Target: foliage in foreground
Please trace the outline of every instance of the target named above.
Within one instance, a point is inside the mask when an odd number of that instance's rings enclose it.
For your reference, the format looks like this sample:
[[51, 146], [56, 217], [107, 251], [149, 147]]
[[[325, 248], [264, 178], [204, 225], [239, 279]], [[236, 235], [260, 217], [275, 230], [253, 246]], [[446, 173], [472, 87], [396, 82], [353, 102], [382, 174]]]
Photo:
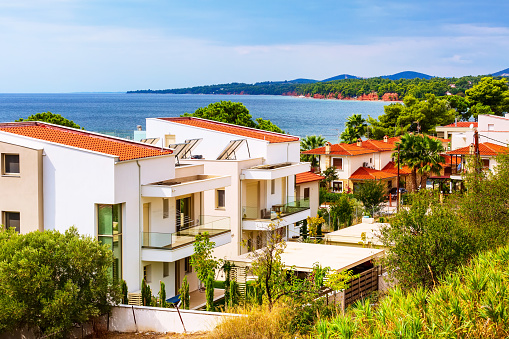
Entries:
[[322, 338], [507, 338], [509, 334], [509, 277], [506, 273], [509, 269], [509, 245], [494, 251], [480, 254], [467, 266], [462, 266], [456, 273], [444, 277], [437, 288], [432, 291], [422, 288], [413, 289], [406, 293], [399, 288], [393, 289], [376, 307], [371, 305], [369, 300], [359, 301], [343, 316], [338, 316], [328, 321], [322, 320], [315, 327], [315, 336]]
[[48, 111], [48, 112], [37, 113], [26, 118], [21, 118], [15, 121], [17, 122], [26, 121], [40, 121], [54, 124], [73, 128], [80, 129], [84, 129], [73, 121], [65, 118], [59, 114], [55, 114]]
[[111, 305], [120, 301], [121, 295], [120, 288], [112, 284], [110, 271], [113, 260], [112, 252], [107, 247], [88, 237], [79, 236], [76, 229], [72, 228], [63, 234], [55, 231], [35, 232], [22, 235], [12, 231], [0, 231], [0, 306], [0, 333], [7, 332], [25, 327], [33, 329], [37, 335], [55, 333], [57, 337], [64, 337], [74, 324], [83, 323], [96, 316], [109, 312]]

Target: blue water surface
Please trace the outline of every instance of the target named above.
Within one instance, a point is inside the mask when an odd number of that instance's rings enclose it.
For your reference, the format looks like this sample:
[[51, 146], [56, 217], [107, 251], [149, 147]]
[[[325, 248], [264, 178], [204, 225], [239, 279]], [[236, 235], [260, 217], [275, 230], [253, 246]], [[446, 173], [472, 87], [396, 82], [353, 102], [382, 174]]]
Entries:
[[344, 124], [349, 115], [361, 113], [364, 118], [377, 117], [383, 113], [383, 107], [388, 102], [324, 100], [277, 96], [215, 95], [131, 94], [119, 93], [81, 93], [77, 94], [0, 94], [0, 122], [8, 122], [37, 113], [49, 111], [60, 114], [88, 130], [126, 137], [130, 137], [138, 124], [145, 128], [145, 117], [176, 117], [186, 112], [194, 112], [197, 108], [206, 106], [210, 103], [225, 100], [241, 102], [247, 107], [254, 118], [269, 119], [289, 134], [305, 137], [307, 135], [323, 135], [328, 141], [337, 142], [338, 136], [344, 129]]

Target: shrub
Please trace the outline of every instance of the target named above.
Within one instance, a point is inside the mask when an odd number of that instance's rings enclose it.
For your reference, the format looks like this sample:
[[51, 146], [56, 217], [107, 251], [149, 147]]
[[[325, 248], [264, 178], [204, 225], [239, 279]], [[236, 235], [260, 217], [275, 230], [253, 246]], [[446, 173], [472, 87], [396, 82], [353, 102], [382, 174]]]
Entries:
[[187, 280], [187, 276], [184, 276], [184, 278], [180, 290], [179, 288], [180, 298], [182, 301], [182, 308], [187, 309], [189, 309], [190, 302], [189, 285]]
[[22, 235], [10, 230], [0, 232], [0, 306], [0, 334], [25, 327], [35, 330], [37, 336], [53, 334], [58, 337], [65, 337], [74, 324], [84, 323], [90, 319], [110, 311], [111, 305], [121, 301], [121, 292], [119, 284], [113, 282], [111, 271], [113, 255], [106, 245], [102, 245], [90, 237], [80, 236], [74, 227], [62, 234], [56, 231], [34, 232]]

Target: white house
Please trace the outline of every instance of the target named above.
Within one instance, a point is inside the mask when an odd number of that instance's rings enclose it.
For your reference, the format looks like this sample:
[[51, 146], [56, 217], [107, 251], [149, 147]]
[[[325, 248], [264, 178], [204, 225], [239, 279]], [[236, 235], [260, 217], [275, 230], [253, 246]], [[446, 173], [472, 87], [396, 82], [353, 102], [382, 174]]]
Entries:
[[80, 234], [91, 236], [110, 246], [115, 258], [113, 277], [126, 280], [130, 291], [139, 290], [142, 277], [150, 283], [155, 293], [159, 290], [159, 281], [165, 282], [168, 297], [176, 294], [184, 274], [189, 276], [191, 290], [198, 288], [196, 276], [189, 264], [189, 257], [193, 252], [193, 243], [197, 232], [209, 232], [217, 246], [229, 243], [231, 239], [230, 220], [227, 216], [216, 214], [208, 216], [204, 207], [206, 198], [213, 195], [219, 189], [228, 189], [232, 181], [230, 176], [219, 170], [215, 174], [207, 173], [205, 164], [195, 163], [176, 165], [174, 152], [168, 149], [85, 131], [39, 122], [0, 123], [0, 151], [1, 165], [0, 188], [0, 208], [3, 224], [24, 233], [36, 230], [65, 230], [72, 226], [76, 227]]
[[299, 227], [295, 225], [315, 213], [318, 207], [318, 180], [316, 176], [312, 180], [299, 183], [307, 186], [302, 188], [296, 184], [296, 175], [310, 171], [309, 163], [300, 163], [300, 142], [299, 137], [197, 118], [187, 117], [183, 118], [150, 118], [146, 120], [146, 138], [158, 146], [169, 146], [175, 149], [179, 164], [203, 165], [205, 172], [214, 175], [231, 175], [231, 185], [223, 189], [204, 192], [205, 213], [219, 217], [230, 217], [232, 227], [231, 232], [232, 241], [229, 245], [216, 248], [215, 253], [216, 257], [233, 257], [264, 246], [264, 233], [267, 229], [268, 225], [277, 221], [280, 215], [279, 229], [286, 239], [299, 234]]

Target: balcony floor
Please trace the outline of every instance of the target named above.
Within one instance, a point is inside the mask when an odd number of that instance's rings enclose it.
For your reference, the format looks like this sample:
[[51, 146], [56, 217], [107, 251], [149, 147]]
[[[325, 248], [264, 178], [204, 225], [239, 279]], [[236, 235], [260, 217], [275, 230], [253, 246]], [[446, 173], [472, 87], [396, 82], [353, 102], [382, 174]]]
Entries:
[[160, 247], [146, 246], [141, 247], [144, 248], [170, 250], [185, 246], [195, 242], [196, 235], [201, 234], [208, 232], [209, 236], [212, 237], [223, 233], [230, 232], [230, 230], [226, 230], [222, 229], [221, 230], [215, 229], [195, 229], [191, 228], [188, 230], [181, 231], [181, 232], [177, 239], [174, 243], [164, 246]]

